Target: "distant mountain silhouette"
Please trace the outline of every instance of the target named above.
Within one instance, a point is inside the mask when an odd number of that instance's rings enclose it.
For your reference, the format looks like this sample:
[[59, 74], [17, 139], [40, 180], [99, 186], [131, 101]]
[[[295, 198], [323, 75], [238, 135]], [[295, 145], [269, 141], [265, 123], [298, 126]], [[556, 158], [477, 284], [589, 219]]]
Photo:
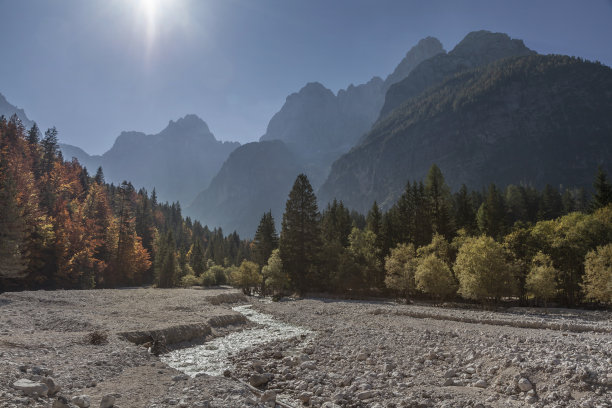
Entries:
[[[214, 222], [229, 230], [237, 229], [241, 235], [252, 236], [263, 211], [284, 207], [288, 192], [285, 184], [272, 185], [269, 180], [275, 180], [281, 172], [285, 181], [290, 179], [289, 188], [299, 172], [305, 172], [315, 188], [321, 185], [327, 176], [332, 162], [350, 149], [371, 126], [378, 117], [383, 104], [386, 91], [393, 81], [402, 79], [422, 61], [445, 51], [437, 39], [429, 37], [422, 40], [408, 52], [392, 74], [385, 80], [375, 77], [365, 84], [351, 85], [335, 94], [318, 82], [307, 83], [299, 92], [289, 95], [280, 111], [273, 116], [268, 125], [266, 133], [260, 138], [261, 142], [282, 141], [285, 147], [281, 148], [279, 144], [247, 145], [239, 152], [242, 162], [236, 159], [227, 161], [223, 168], [224, 176], [217, 178], [210, 188], [202, 192], [189, 208], [189, 213], [205, 222]], [[254, 166], [264, 160], [271, 160], [275, 165], [259, 167], [257, 173], [258, 177], [249, 177], [248, 189], [243, 185], [244, 171], [248, 171], [245, 162]], [[218, 198], [220, 190], [224, 192], [223, 197], [233, 197], [231, 204]], [[274, 153], [285, 155], [291, 151], [291, 161], [281, 157], [273, 158]], [[282, 212], [273, 212], [279, 226]], [[264, 196], [259, 191], [267, 191]]]
[[102, 166], [107, 181], [117, 183], [128, 180], [137, 188], [144, 187], [150, 191], [155, 187], [159, 199], [163, 201], [178, 201], [184, 205], [192, 200], [199, 192], [206, 188], [232, 150], [238, 147], [239, 143], [218, 141], [210, 131], [206, 123], [196, 115], [188, 115], [176, 121], [170, 121], [167, 127], [158, 134], [149, 135], [139, 132], [122, 132], [116, 140], [112, 148], [100, 156], [90, 156], [81, 149], [73, 146], [60, 144], [65, 160], [75, 156], [91, 173], [95, 172], [98, 166]]

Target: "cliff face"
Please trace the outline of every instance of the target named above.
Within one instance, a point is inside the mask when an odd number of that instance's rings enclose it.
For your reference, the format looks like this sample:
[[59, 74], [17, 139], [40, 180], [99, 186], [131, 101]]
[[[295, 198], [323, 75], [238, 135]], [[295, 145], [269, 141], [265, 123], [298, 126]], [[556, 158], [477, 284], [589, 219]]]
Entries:
[[335, 197], [344, 201], [349, 207], [366, 211], [375, 199], [387, 208], [398, 198], [408, 180], [423, 179], [432, 163], [437, 163], [452, 189], [464, 183], [473, 188], [480, 188], [492, 182], [502, 185], [524, 182], [540, 187], [547, 183], [554, 185], [590, 186], [598, 163], [610, 172], [612, 152], [612, 72], [609, 67], [568, 57], [532, 55], [504, 60], [451, 77], [418, 97], [410, 99], [377, 124], [361, 143], [334, 163], [329, 177], [320, 190], [320, 199], [324, 202]]

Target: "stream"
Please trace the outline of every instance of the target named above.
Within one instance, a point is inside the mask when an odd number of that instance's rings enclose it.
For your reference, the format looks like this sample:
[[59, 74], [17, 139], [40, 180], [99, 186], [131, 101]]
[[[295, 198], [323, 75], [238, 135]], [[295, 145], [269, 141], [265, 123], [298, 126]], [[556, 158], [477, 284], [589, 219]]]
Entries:
[[175, 350], [162, 356], [162, 361], [172, 367], [193, 377], [201, 372], [210, 375], [222, 375], [224, 370], [231, 368], [230, 357], [249, 347], [274, 341], [288, 339], [310, 333], [309, 330], [282, 322], [269, 315], [252, 310], [250, 305], [244, 305], [231, 308], [242, 314], [249, 320], [260, 325], [253, 328], [230, 333], [225, 336], [216, 338], [201, 345]]

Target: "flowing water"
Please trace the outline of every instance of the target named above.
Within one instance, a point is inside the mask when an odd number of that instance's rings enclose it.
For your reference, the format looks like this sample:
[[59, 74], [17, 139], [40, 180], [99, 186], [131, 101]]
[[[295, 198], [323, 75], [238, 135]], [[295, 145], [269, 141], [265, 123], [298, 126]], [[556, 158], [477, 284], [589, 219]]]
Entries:
[[307, 329], [285, 323], [275, 319], [271, 316], [252, 310], [251, 305], [236, 306], [232, 309], [241, 313], [249, 320], [260, 325], [254, 328], [231, 333], [223, 337], [216, 338], [201, 345], [173, 351], [164, 355], [161, 360], [170, 366], [191, 376], [201, 373], [212, 375], [222, 375], [223, 371], [231, 367], [230, 357], [249, 347], [274, 341], [288, 339], [310, 333]]

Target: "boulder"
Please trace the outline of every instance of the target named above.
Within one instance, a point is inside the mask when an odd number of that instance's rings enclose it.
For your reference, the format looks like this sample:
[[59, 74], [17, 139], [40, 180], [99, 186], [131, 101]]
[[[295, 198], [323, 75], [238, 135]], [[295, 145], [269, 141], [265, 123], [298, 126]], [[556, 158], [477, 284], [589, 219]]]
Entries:
[[26, 395], [30, 396], [34, 396], [35, 394], [39, 396], [47, 396], [48, 390], [49, 389], [47, 385], [43, 383], [37, 382], [32, 381], [28, 379], [19, 379], [13, 383], [13, 388], [23, 391]]
[[87, 395], [81, 395], [79, 396], [74, 396], [71, 401], [72, 403], [80, 408], [89, 408], [91, 404], [90, 399]]
[[115, 396], [112, 394], [106, 394], [102, 399], [100, 404], [100, 408], [112, 408], [115, 402]]
[[268, 377], [262, 374], [254, 374], [249, 378], [249, 382], [252, 386], [257, 387], [267, 384], [269, 380]]
[[522, 392], [526, 392], [532, 389], [533, 387], [532, 383], [526, 378], [522, 377], [524, 378], [519, 379], [518, 384], [517, 384], [519, 388]]

